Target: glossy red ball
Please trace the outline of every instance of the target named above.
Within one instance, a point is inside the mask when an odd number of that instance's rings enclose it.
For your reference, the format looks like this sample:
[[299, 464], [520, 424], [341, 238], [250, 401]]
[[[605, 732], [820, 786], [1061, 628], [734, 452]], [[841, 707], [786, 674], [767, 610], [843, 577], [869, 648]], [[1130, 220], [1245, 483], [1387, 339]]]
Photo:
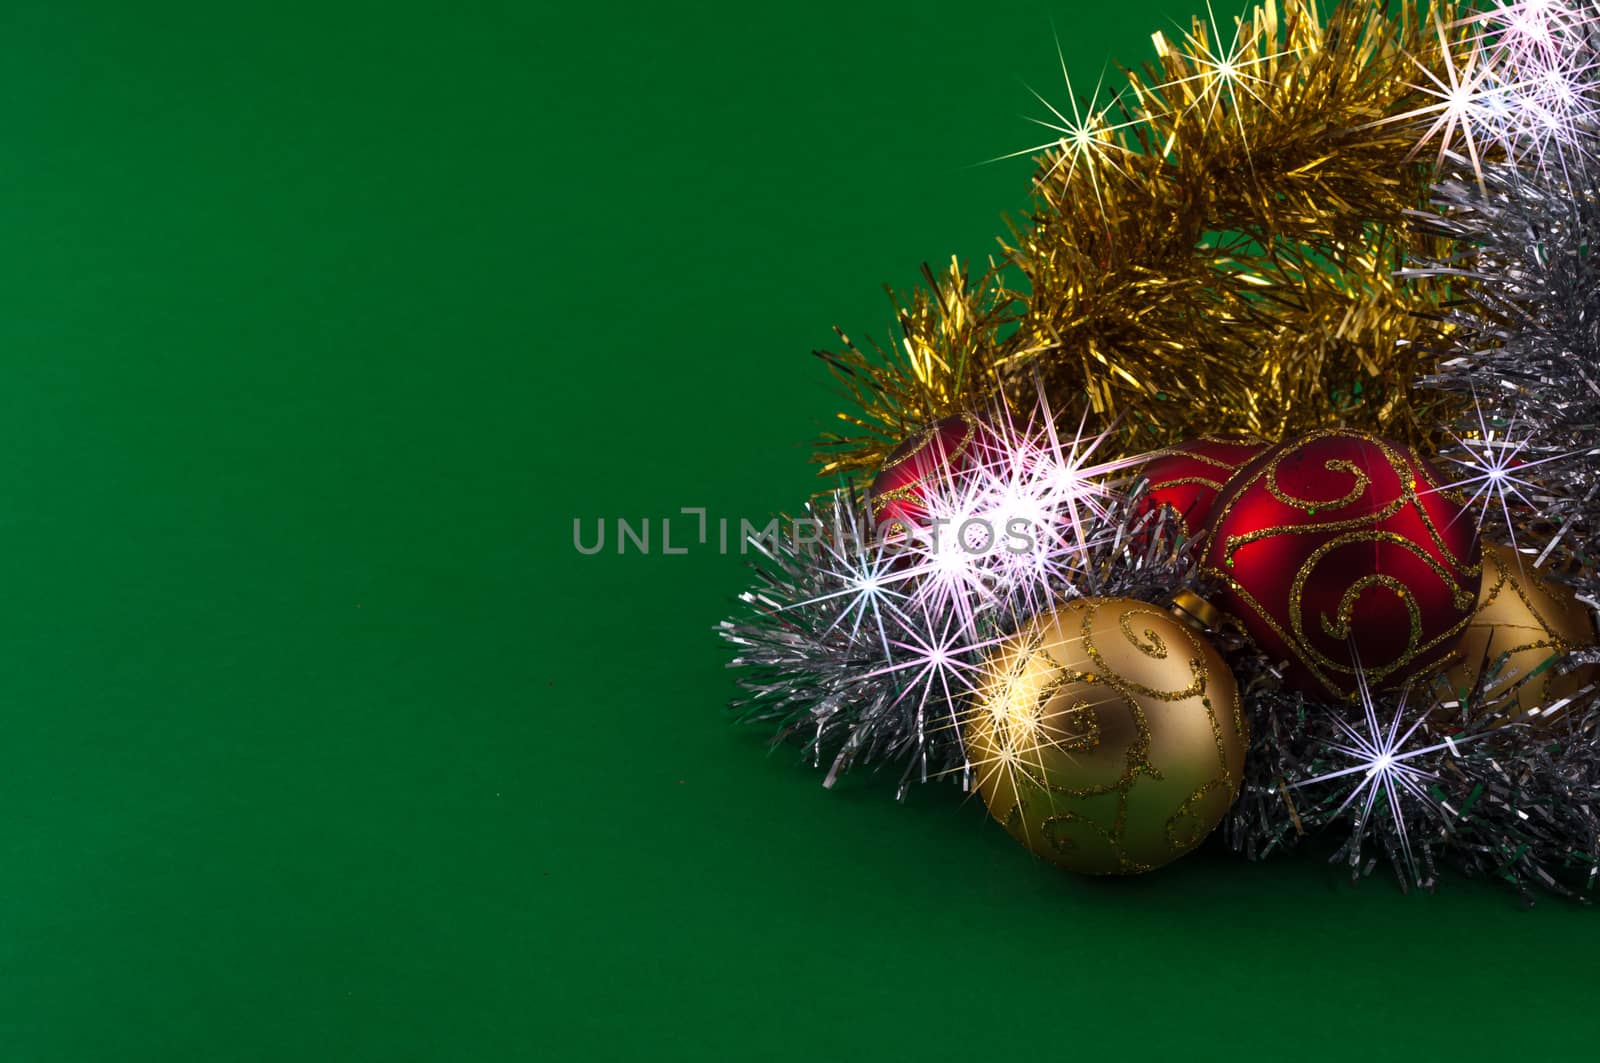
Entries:
[[889, 456], [871, 484], [869, 495], [870, 508], [877, 528], [890, 534], [905, 534], [924, 528], [928, 518], [926, 501], [930, 493], [977, 466], [984, 431], [982, 423], [969, 415], [957, 414], [936, 422], [900, 444]]
[[1353, 430], [1324, 430], [1272, 447], [1235, 475], [1215, 502], [1203, 570], [1223, 588], [1218, 604], [1238, 620], [1262, 650], [1288, 663], [1287, 681], [1313, 696], [1353, 698], [1357, 690], [1356, 659], [1373, 689], [1394, 688], [1444, 666], [1474, 608], [1482, 562], [1475, 520], [1447, 494], [1436, 471], [1407, 446]]

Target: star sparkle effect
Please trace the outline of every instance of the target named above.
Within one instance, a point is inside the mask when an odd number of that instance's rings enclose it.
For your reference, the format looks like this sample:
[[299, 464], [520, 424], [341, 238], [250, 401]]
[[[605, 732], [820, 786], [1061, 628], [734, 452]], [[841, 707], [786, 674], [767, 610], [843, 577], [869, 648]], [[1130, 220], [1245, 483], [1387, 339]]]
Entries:
[[963, 785], [967, 791], [1006, 792], [1016, 796], [1048, 794], [1046, 758], [1053, 755], [1073, 757], [1073, 748], [1043, 723], [1051, 700], [1065, 681], [1058, 667], [1040, 668], [1035, 665], [1035, 657], [1043, 652], [1043, 640], [1037, 629], [1031, 628], [1006, 642], [985, 674], [985, 681], [964, 720], [976, 741], [967, 743], [968, 750], [983, 749], [989, 751], [964, 765]]
[[1421, 132], [1412, 158], [1436, 142], [1436, 166], [1465, 150], [1465, 158], [1482, 189], [1486, 156], [1501, 155], [1513, 161], [1565, 167], [1579, 157], [1600, 116], [1600, 61], [1593, 41], [1600, 15], [1592, 3], [1574, 4], [1556, 0], [1496, 0], [1492, 7], [1448, 25], [1436, 10], [1433, 16], [1442, 70], [1437, 71], [1412, 57], [1423, 78], [1410, 86], [1428, 102], [1363, 128], [1371, 128], [1398, 122], [1415, 123]]
[[1120, 133], [1139, 124], [1136, 120], [1113, 122], [1108, 118], [1116, 102], [1097, 107], [1104, 84], [1103, 73], [1088, 101], [1081, 102], [1067, 68], [1058, 38], [1056, 45], [1070, 116], [1035, 89], [1028, 89], [1050, 113], [1049, 119], [1024, 116], [1028, 121], [1051, 131], [1054, 136], [1048, 140], [986, 161], [996, 162], [1048, 152], [1054, 154], [1054, 159], [1036, 179], [1036, 185], [1042, 185], [1061, 172], [1069, 183], [1081, 170], [1086, 174], [1103, 215], [1105, 205], [1103, 183], [1105, 177], [1127, 173], [1120, 160], [1134, 153], [1123, 141]]
[[1579, 155], [1584, 134], [1592, 130], [1597, 116], [1595, 28], [1600, 15], [1592, 1], [1576, 4], [1555, 0], [1496, 0], [1489, 9], [1469, 16], [1457, 25], [1467, 28], [1471, 45], [1485, 49], [1486, 61], [1500, 87], [1496, 102], [1503, 125], [1501, 144], [1513, 160], [1533, 158], [1542, 165], [1553, 155], [1564, 165]]
[[[927, 519], [906, 533], [878, 527], [847, 487], [808, 509], [805, 533], [757, 544], [761, 585], [740, 597], [754, 615], [748, 621], [722, 624], [723, 635], [740, 648], [735, 664], [753, 670], [744, 685], [747, 718], [775, 720], [782, 734], [808, 734], [813, 751], [834, 750], [824, 786], [857, 762], [893, 757], [906, 763], [901, 786], [952, 770], [969, 775], [960, 712], [974, 695], [988, 652], [1016, 627], [1060, 597], [1072, 596], [1087, 553], [1121, 526], [1115, 512], [1123, 493], [1116, 474], [1138, 459], [1100, 460], [1097, 452], [1109, 434], [1089, 432], [1086, 417], [1064, 431], [1043, 399], [1025, 422], [998, 408], [977, 423], [971, 463], [944, 463], [921, 499]], [[1001, 538], [1025, 531], [1022, 549], [1001, 549]]]
[[[1168, 102], [1175, 97], [1188, 97], [1188, 102], [1178, 109], [1182, 115], [1204, 110], [1206, 122], [1214, 121], [1219, 111], [1231, 113], [1248, 157], [1248, 135], [1242, 111], [1248, 100], [1264, 108], [1269, 105], [1263, 90], [1270, 89], [1272, 81], [1256, 72], [1281, 58], [1297, 54], [1293, 48], [1264, 53], [1268, 38], [1264, 25], [1235, 16], [1231, 43], [1226, 45], [1214, 8], [1208, 0], [1207, 7], [1209, 34], [1202, 25], [1182, 31], [1188, 61], [1195, 73], [1156, 85], [1153, 92]], [[1170, 140], [1162, 152], [1172, 150]]]
[[[1447, 431], [1455, 446], [1438, 456], [1451, 467], [1446, 470], [1446, 482], [1430, 491], [1450, 491], [1466, 495], [1465, 511], [1474, 514], [1480, 535], [1486, 523], [1495, 524], [1498, 519], [1514, 550], [1518, 548], [1515, 512], [1536, 509], [1549, 490], [1538, 476], [1539, 467], [1569, 461], [1584, 455], [1585, 451], [1550, 452], [1537, 444], [1536, 426], [1519, 424], [1516, 418], [1504, 423], [1489, 416], [1474, 393], [1471, 424], [1475, 427], [1466, 433]], [[1546, 555], [1541, 555], [1534, 564], [1542, 564]]]
[[1063, 431], [1043, 394], [1026, 421], [1019, 421], [1005, 407], [997, 408], [976, 423], [970, 464], [941, 463], [921, 486], [924, 519], [903, 532], [883, 529], [835, 495], [813, 540], [811, 565], [823, 592], [771, 607], [774, 612], [826, 610], [825, 633], [844, 626], [853, 638], [868, 625], [889, 656], [892, 627], [915, 627], [929, 618], [953, 618], [954, 630], [974, 639], [990, 617], [1013, 623], [1044, 610], [1057, 597], [1077, 594], [1085, 556], [1114, 532], [1105, 525], [1125, 496], [1126, 472], [1148, 460], [1144, 455], [1098, 461], [1096, 456], [1113, 431], [1090, 431], [1087, 409], [1072, 431]]
[[[1069, 183], [1080, 171], [1086, 174], [1103, 216], [1105, 209], [1105, 181], [1108, 176], [1127, 175], [1126, 159], [1139, 153], [1124, 140], [1125, 131], [1150, 126], [1156, 119], [1201, 114], [1206, 122], [1214, 122], [1220, 112], [1231, 117], [1249, 157], [1248, 133], [1242, 112], [1247, 101], [1267, 108], [1271, 79], [1260, 75], [1279, 58], [1299, 54], [1294, 47], [1267, 52], [1269, 38], [1264, 25], [1235, 16], [1232, 38], [1228, 43], [1211, 3], [1207, 3], [1207, 21], [1181, 30], [1182, 48], [1170, 53], [1161, 34], [1157, 35], [1158, 51], [1179, 56], [1191, 72], [1144, 89], [1134, 88], [1144, 107], [1123, 110], [1124, 118], [1116, 122], [1110, 117], [1119, 106], [1116, 98], [1103, 106], [1099, 103], [1105, 80], [1103, 73], [1085, 101], [1074, 87], [1058, 37], [1055, 44], [1068, 103], [1060, 108], [1032, 87], [1028, 89], [1049, 112], [1049, 118], [1024, 117], [1055, 135], [1049, 140], [991, 159], [997, 161], [1048, 152], [1055, 156], [1037, 180], [1040, 185], [1061, 173]], [[1158, 154], [1169, 153], [1178, 134], [1175, 122]]]
[[966, 770], [957, 709], [972, 696], [981, 660], [1002, 636], [1061, 598], [1077, 595], [1090, 552], [1127, 531], [1119, 511], [1125, 483], [1118, 475], [1141, 459], [1100, 460], [1098, 451], [1110, 433], [1089, 431], [1087, 414], [1072, 428], [1062, 429], [1043, 397], [1024, 422], [1000, 407], [978, 422], [969, 463], [943, 463], [921, 499], [927, 519], [905, 533], [878, 526], [845, 487], [808, 511], [804, 534], [754, 544], [765, 564], [762, 585], [740, 597], [755, 616], [744, 623], [722, 625], [723, 635], [741, 648], [736, 663], [764, 671], [751, 685], [753, 712], [815, 734], [819, 747], [831, 735], [849, 735], [824, 780], [829, 785], [859, 757], [898, 756], [908, 761], [906, 780], [949, 769], [952, 757]]
[[1370, 124], [1367, 129], [1398, 122], [1418, 124], [1423, 130], [1411, 157], [1419, 157], [1428, 144], [1437, 140], [1436, 165], [1442, 165], [1458, 140], [1463, 143], [1473, 170], [1481, 178], [1481, 145], [1505, 144], [1510, 137], [1516, 100], [1488, 60], [1487, 46], [1480, 40], [1470, 40], [1464, 56], [1459, 54], [1458, 34], [1436, 10], [1433, 15], [1444, 70], [1439, 74], [1414, 56], [1412, 61], [1424, 79], [1409, 86], [1431, 102]]
[[1456, 757], [1460, 748], [1483, 733], [1432, 741], [1431, 702], [1416, 712], [1407, 707], [1412, 688], [1406, 688], [1384, 720], [1353, 648], [1361, 715], [1353, 723], [1342, 714], [1350, 707], [1340, 706], [1332, 718], [1338, 737], [1327, 744], [1328, 751], [1349, 765], [1288, 785], [1289, 791], [1334, 782], [1347, 789], [1344, 798], [1327, 818], [1336, 820], [1350, 810], [1354, 812], [1350, 849], [1351, 863], [1358, 861], [1362, 844], [1372, 830], [1374, 813], [1387, 816], [1390, 838], [1408, 877], [1419, 886], [1427, 885], [1418, 868], [1413, 842], [1418, 817], [1441, 821], [1457, 813], [1431, 791], [1441, 778], [1417, 761], [1444, 752]]
[[[983, 670], [981, 652], [1001, 642], [1002, 638], [975, 639], [953, 613], [930, 615], [924, 607], [890, 644], [890, 660], [880, 668], [867, 674], [867, 678], [889, 678], [899, 688], [889, 708], [905, 707], [910, 717], [911, 737], [918, 752], [912, 766], [924, 782], [928, 777], [927, 739], [931, 730], [945, 731], [957, 746], [961, 744], [960, 705], [975, 692]], [[824, 785], [832, 785], [831, 773]]]
[[943, 471], [924, 498], [928, 526], [912, 532], [901, 546], [909, 561], [905, 574], [912, 599], [933, 614], [954, 613], [966, 630], [975, 632], [982, 617], [993, 612], [1014, 620], [1040, 612], [1059, 596], [1076, 594], [1084, 557], [1103, 540], [1105, 521], [1127, 486], [1121, 474], [1145, 461], [1142, 456], [1099, 461], [1096, 456], [1113, 431], [1090, 431], [1087, 409], [1073, 431], [1063, 432], [1042, 393], [1028, 420], [1019, 424], [1006, 409], [994, 410], [985, 418], [972, 450], [977, 459], [970, 468]]
[[783, 606], [778, 611], [835, 606], [831, 620], [821, 629], [823, 634], [845, 626], [852, 639], [858, 636], [864, 624], [871, 623], [886, 657], [890, 643], [886, 620], [899, 627], [910, 623], [904, 609], [909, 597], [899, 585], [907, 578], [893, 553], [883, 543], [874, 539], [868, 518], [835, 496], [827, 513], [823, 536], [817, 540], [818, 551], [817, 566], [825, 584], [836, 589]]
[[1489, 8], [1471, 14], [1456, 24], [1471, 31], [1467, 41], [1490, 46], [1497, 64], [1535, 74], [1589, 64], [1581, 54], [1589, 46], [1589, 34], [1600, 19], [1600, 10], [1591, 2], [1571, 3], [1566, 0], [1493, 0]]

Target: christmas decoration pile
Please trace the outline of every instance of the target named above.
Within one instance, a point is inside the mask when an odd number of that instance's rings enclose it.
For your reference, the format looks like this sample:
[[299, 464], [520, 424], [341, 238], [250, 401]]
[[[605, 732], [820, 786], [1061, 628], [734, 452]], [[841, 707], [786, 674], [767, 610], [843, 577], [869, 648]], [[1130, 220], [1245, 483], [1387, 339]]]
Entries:
[[895, 765], [900, 787], [946, 779], [979, 796], [999, 824], [1036, 855], [1082, 874], [1139, 874], [1182, 857], [1215, 831], [1241, 855], [1259, 860], [1322, 832], [1355, 877], [1389, 863], [1403, 887], [1435, 887], [1441, 865], [1582, 899], [1600, 876], [1600, 465], [1600, 0], [1494, 0], [1484, 5], [1347, 0], [1324, 15], [1311, 0], [1260, 4], [1228, 25], [1197, 19], [1111, 97], [1052, 108], [1052, 141], [1035, 149], [1034, 205], [981, 278], [955, 264], [899, 305], [897, 346], [821, 353], [851, 401], [817, 456], [839, 483], [765, 540], [742, 615], [721, 625], [741, 674], [737, 713], [802, 746], [832, 784], [853, 766]]

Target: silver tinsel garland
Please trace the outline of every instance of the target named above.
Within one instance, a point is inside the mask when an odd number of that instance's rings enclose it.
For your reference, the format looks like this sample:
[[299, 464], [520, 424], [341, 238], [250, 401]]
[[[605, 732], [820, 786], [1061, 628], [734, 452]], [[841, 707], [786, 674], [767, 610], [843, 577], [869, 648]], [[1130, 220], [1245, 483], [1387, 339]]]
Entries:
[[[776, 727], [775, 741], [799, 740], [814, 763], [829, 762], [824, 784], [831, 787], [853, 764], [892, 761], [904, 765], [898, 791], [903, 795], [911, 782], [960, 771], [963, 765], [955, 703], [949, 698], [918, 696], [905, 672], [897, 669], [897, 651], [908, 658], [918, 645], [941, 644], [934, 620], [890, 584], [894, 559], [870, 538], [868, 518], [857, 511], [852, 490], [840, 489], [823, 503], [813, 504], [775, 541], [753, 541], [755, 586], [740, 596], [746, 615], [720, 623], [718, 632], [738, 649], [729, 667], [743, 670], [738, 681], [742, 694], [732, 705], [741, 720]], [[949, 666], [941, 669], [941, 678], [958, 677], [956, 695], [962, 694], [960, 678], [976, 666], [978, 653], [959, 644], [950, 647]], [[796, 525], [827, 530], [819, 537], [792, 534]]]
[[1481, 182], [1471, 176], [1442, 181], [1435, 190], [1436, 214], [1425, 215], [1426, 223], [1464, 249], [1456, 261], [1417, 263], [1408, 274], [1449, 278], [1459, 291], [1448, 317], [1459, 338], [1457, 348], [1422, 385], [1467, 396], [1473, 407], [1452, 432], [1459, 446], [1445, 454], [1483, 467], [1493, 463], [1489, 447], [1517, 453], [1500, 475], [1516, 494], [1507, 507], [1488, 506], [1484, 512], [1486, 532], [1535, 549], [1536, 562], [1559, 561], [1592, 606], [1600, 599], [1596, 538], [1600, 530], [1600, 261], [1600, 182], [1590, 168], [1578, 161], [1556, 169], [1524, 169], [1505, 162], [1484, 167]]
[[[816, 766], [828, 762], [824, 784], [829, 786], [854, 765], [900, 764], [899, 796], [914, 782], [946, 778], [972, 783], [961, 738], [961, 712], [980, 679], [984, 652], [1040, 610], [1038, 586], [976, 583], [959, 591], [965, 600], [957, 605], [923, 593], [920, 549], [881, 544], [873, 538], [870, 519], [856, 511], [853, 490], [844, 487], [806, 509], [799, 524], [829, 529], [822, 537], [783, 535], [774, 542], [756, 542], [755, 586], [740, 596], [745, 615], [719, 624], [718, 632], [738, 649], [729, 666], [739, 670], [740, 697], [732, 705], [741, 720], [775, 727], [775, 741], [798, 741]], [[1114, 499], [1088, 517], [1081, 542], [1071, 548], [1072, 562], [1051, 579], [1044, 597], [1062, 599], [1087, 595], [1158, 600], [1191, 581], [1193, 544], [1171, 510], [1144, 506], [1138, 486], [1130, 494]]]
[[1234, 850], [1254, 861], [1295, 847], [1303, 838], [1324, 831], [1344, 833], [1331, 860], [1347, 865], [1354, 879], [1370, 874], [1382, 858], [1392, 867], [1402, 888], [1436, 886], [1441, 863], [1511, 884], [1530, 903], [1537, 889], [1575, 897], [1592, 890], [1600, 869], [1600, 743], [1595, 742], [1596, 711], [1592, 700], [1537, 728], [1486, 709], [1478, 702], [1495, 677], [1491, 667], [1463, 699], [1440, 684], [1393, 697], [1369, 698], [1364, 705], [1310, 703], [1297, 693], [1274, 689], [1253, 690], [1247, 698], [1254, 732], [1241, 795], [1224, 822], [1223, 835]]

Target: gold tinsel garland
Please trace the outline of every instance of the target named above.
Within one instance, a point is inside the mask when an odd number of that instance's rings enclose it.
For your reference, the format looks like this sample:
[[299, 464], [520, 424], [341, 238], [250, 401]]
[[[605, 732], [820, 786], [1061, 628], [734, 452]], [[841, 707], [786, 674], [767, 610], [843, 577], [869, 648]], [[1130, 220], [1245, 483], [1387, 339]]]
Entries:
[[1441, 349], [1443, 281], [1396, 276], [1408, 254], [1443, 260], [1451, 249], [1414, 222], [1435, 176], [1431, 158], [1418, 158], [1418, 124], [1404, 117], [1438, 102], [1418, 86], [1468, 44], [1455, 30], [1457, 0], [1446, 0], [1425, 13], [1410, 1], [1346, 0], [1323, 19], [1314, 0], [1269, 0], [1235, 21], [1230, 43], [1197, 17], [1180, 42], [1155, 34], [1156, 62], [1125, 71], [1128, 86], [1117, 104], [1040, 158], [1032, 214], [1003, 242], [1004, 258], [975, 280], [955, 262], [899, 308], [900, 349], [819, 352], [845, 386], [853, 408], [838, 415], [847, 430], [823, 436], [817, 458], [826, 473], [875, 469], [898, 441], [939, 416], [999, 400], [1030, 405], [1040, 384], [1058, 410], [1084, 398], [1102, 425], [1115, 425], [1123, 452], [1144, 451], [1207, 433], [1246, 432], [1272, 439], [1319, 427], [1356, 426], [1430, 449], [1442, 396], [1410, 389]]
[[848, 432], [823, 434], [817, 457], [824, 475], [877, 470], [891, 449], [930, 423], [957, 410], [980, 407], [997, 394], [1000, 382], [995, 372], [999, 333], [1015, 316], [996, 278], [995, 266], [975, 285], [959, 262], [953, 260], [942, 277], [923, 266], [927, 287], [916, 289], [909, 301], [896, 305], [901, 347], [864, 351], [840, 331], [841, 353], [818, 351], [850, 399], [852, 407], [837, 415], [849, 428]]

